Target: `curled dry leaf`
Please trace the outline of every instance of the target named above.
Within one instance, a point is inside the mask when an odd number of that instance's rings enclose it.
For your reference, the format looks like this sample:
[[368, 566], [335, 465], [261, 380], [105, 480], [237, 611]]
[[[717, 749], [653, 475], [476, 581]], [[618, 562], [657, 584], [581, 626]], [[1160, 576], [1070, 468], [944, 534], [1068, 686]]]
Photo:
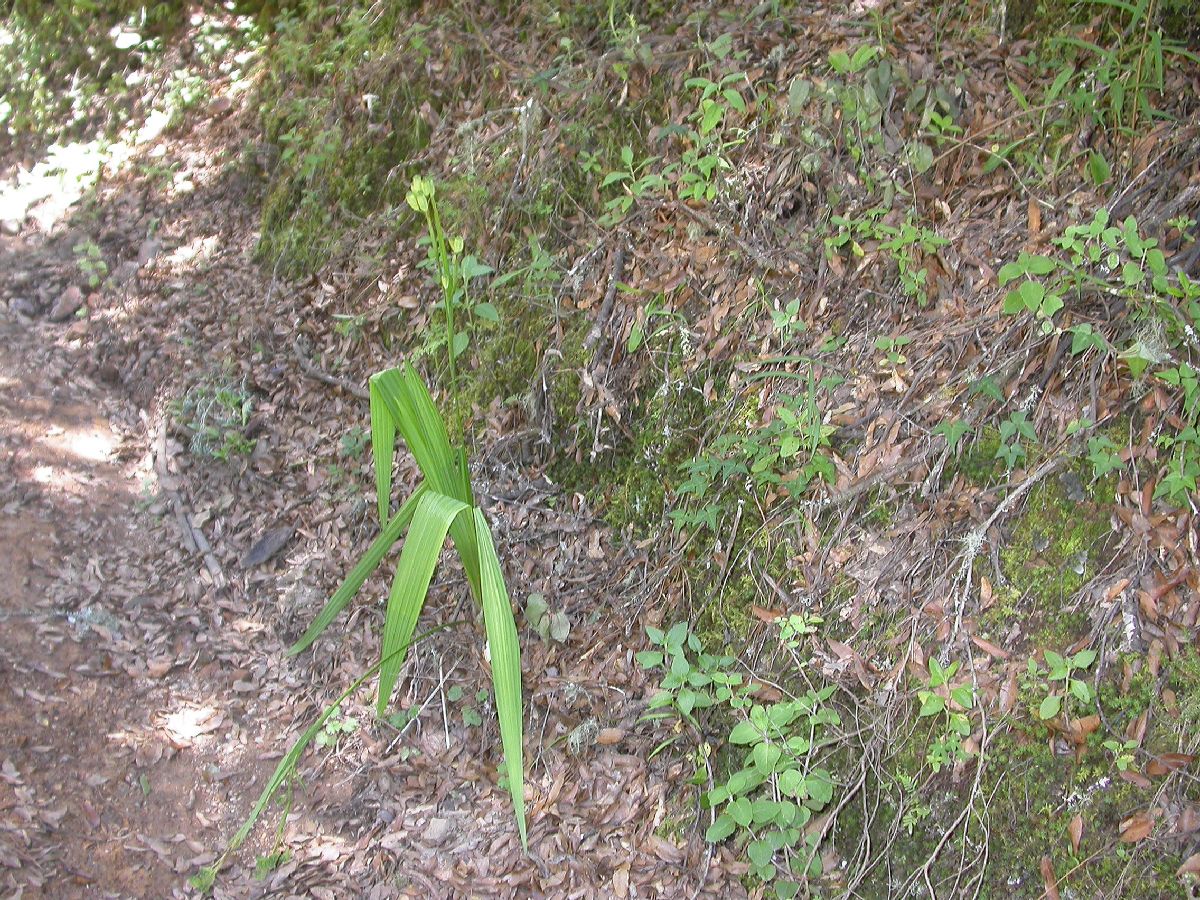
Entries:
[[1153, 821], [1148, 814], [1141, 813], [1121, 822], [1119, 828], [1119, 840], [1124, 843], [1135, 843], [1143, 840], [1150, 835], [1153, 829]]
[[1186, 875], [1193, 876], [1200, 876], [1200, 853], [1194, 853], [1186, 859], [1177, 870], [1176, 874], [1179, 878]]
[[1132, 769], [1127, 769], [1118, 773], [1119, 777], [1123, 780], [1136, 786], [1143, 789], [1148, 789], [1152, 786], [1152, 782], [1144, 775]]

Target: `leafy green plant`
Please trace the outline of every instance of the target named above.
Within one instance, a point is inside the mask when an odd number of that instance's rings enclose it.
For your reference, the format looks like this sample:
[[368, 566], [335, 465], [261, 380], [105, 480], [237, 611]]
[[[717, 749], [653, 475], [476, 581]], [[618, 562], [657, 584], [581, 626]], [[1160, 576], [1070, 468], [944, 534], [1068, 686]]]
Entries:
[[[1195, 492], [1200, 475], [1200, 393], [1197, 389], [1195, 335], [1200, 322], [1200, 282], [1194, 282], [1183, 272], [1172, 272], [1155, 240], [1142, 237], [1134, 217], [1112, 224], [1106, 210], [1100, 208], [1089, 223], [1068, 226], [1054, 244], [1062, 251], [1060, 255], [1021, 254], [1017, 261], [1004, 264], [999, 273], [999, 283], [1021, 282], [1007, 293], [1003, 309], [1010, 314], [1032, 312], [1039, 321], [1043, 334], [1055, 331], [1053, 316], [1063, 308], [1067, 295], [1094, 292], [1117, 296], [1127, 302], [1138, 325], [1128, 345], [1116, 354], [1136, 379], [1154, 367], [1154, 377], [1175, 392], [1179, 411], [1171, 420], [1176, 426], [1162, 431], [1156, 442], [1167, 451], [1167, 463], [1154, 495], [1184, 506]], [[1071, 327], [1071, 350], [1076, 355], [1092, 351], [1110, 354], [1114, 349], [1107, 338], [1086, 322]], [[1120, 465], [1113, 448], [1097, 438], [1089, 442], [1089, 458], [1098, 477]], [[1171, 351], [1184, 358], [1172, 361]]]
[[1119, 772], [1126, 772], [1133, 766], [1134, 752], [1138, 746], [1138, 741], [1131, 739], [1123, 741], [1112, 739], [1105, 739], [1101, 745], [1113, 755], [1115, 764]]
[[911, 343], [911, 338], [903, 336], [879, 337], [874, 342], [874, 347], [884, 353], [886, 364], [894, 367], [905, 364], [907, 360], [902, 351], [903, 347]]
[[621, 185], [621, 194], [605, 202], [605, 213], [600, 220], [601, 224], [611, 227], [621, 221], [629, 212], [636, 201], [664, 188], [667, 182], [661, 174], [648, 170], [659, 158], [650, 156], [636, 162], [631, 146], [625, 145], [620, 152], [620, 156], [622, 168], [608, 173], [601, 182], [602, 189], [615, 185]]
[[805, 389], [795, 394], [782, 394], [769, 422], [719, 434], [709, 448], [682, 465], [687, 478], [676, 487], [676, 496], [691, 499], [691, 504], [669, 513], [677, 529], [705, 526], [714, 531], [720, 507], [711, 491], [715, 487], [722, 491], [744, 479], [757, 488], [784, 487], [791, 496], [799, 496], [818, 480], [833, 484], [837, 473], [828, 448], [836, 426], [826, 424], [816, 398], [818, 391], [830, 389], [841, 381], [838, 376], [825, 376], [818, 385], [810, 369]]
[[716, 130], [731, 111], [742, 114], [746, 113], [746, 103], [741, 93], [735, 85], [749, 81], [743, 72], [736, 72], [727, 75], [716, 81], [703, 77], [689, 78], [684, 85], [687, 89], [699, 91], [699, 98], [696, 110], [689, 116], [695, 123], [700, 137], [706, 137]]
[[181, 399], [172, 404], [172, 411], [178, 424], [190, 434], [189, 449], [193, 454], [225, 461], [252, 453], [257, 441], [245, 435], [253, 410], [253, 398], [246, 388], [244, 380], [235, 381], [224, 376], [211, 376], [190, 387]]
[[783, 616], [778, 621], [780, 632], [780, 642], [786, 648], [794, 651], [800, 648], [802, 638], [817, 633], [818, 626], [824, 623], [824, 618], [814, 613], [803, 612]]
[[255, 859], [254, 878], [261, 881], [266, 879], [274, 871], [291, 859], [291, 853], [286, 850], [280, 850], [260, 855]]
[[415, 175], [405, 200], [410, 207], [424, 216], [428, 230], [429, 257], [426, 263], [432, 268], [443, 298], [440, 305], [444, 313], [446, 349], [451, 387], [457, 384], [456, 359], [469, 346], [470, 334], [457, 328], [455, 316], [458, 309], [464, 308], [473, 312], [476, 317], [491, 322], [497, 322], [500, 316], [494, 305], [488, 302], [471, 303], [469, 293], [470, 284], [473, 279], [492, 273], [495, 269], [482, 263], [473, 255], [463, 255], [464, 243], [462, 237], [448, 237], [443, 229], [434, 181]]
[[[648, 719], [677, 716], [698, 726], [696, 713], [715, 706], [726, 706], [740, 717], [725, 742], [742, 757], [739, 767], [704, 795], [704, 804], [715, 812], [705, 839], [716, 844], [733, 837], [749, 859], [752, 874], [766, 882], [773, 882], [777, 898], [796, 897], [803, 883], [821, 875], [820, 830], [805, 834], [805, 826], [832, 802], [836, 780], [817, 758], [825, 730], [840, 725], [840, 716], [826, 704], [836, 688], [831, 685], [782, 702], [764, 705], [752, 702], [750, 688], [737, 673], [728, 672], [735, 659], [705, 653], [698, 639], [682, 621], [667, 631], [647, 627], [647, 635], [656, 649], [639, 652], [636, 659], [645, 668], [666, 670], [657, 695], [650, 701]], [[793, 616], [786, 621], [783, 632], [790, 641], [813, 632], [818, 617]]]
[[679, 159], [664, 168], [663, 176], [674, 175], [676, 194], [680, 200], [711, 202], [716, 199], [721, 186], [721, 174], [734, 168], [728, 158], [729, 151], [743, 142], [745, 132], [727, 125], [733, 114], [745, 115], [748, 106], [737, 85], [743, 82], [750, 84], [744, 72], [733, 72], [715, 81], [707, 77], [699, 76], [688, 79], [684, 86], [699, 93], [696, 107], [687, 119], [693, 124], [683, 132], [685, 147]]
[[[470, 703], [461, 704], [459, 711], [463, 722], [468, 728], [479, 727], [483, 722], [478, 708], [488, 700], [488, 693], [485, 689], [474, 694], [474, 704]], [[446, 691], [446, 699], [452, 704], [459, 705], [465, 693], [460, 685], [453, 685]]]
[[910, 210], [898, 226], [882, 221], [889, 210], [879, 205], [855, 217], [833, 215], [830, 221], [836, 232], [825, 238], [826, 253], [831, 256], [847, 251], [856, 259], [866, 256], [863, 242], [875, 242], [877, 248], [896, 264], [898, 284], [904, 292], [924, 306], [927, 281], [927, 270], [922, 264], [924, 254], [931, 253], [949, 242], [931, 229], [917, 223], [915, 210]]
[[686, 622], [678, 622], [667, 631], [651, 626], [645, 629], [649, 640], [658, 649], [642, 651], [636, 655], [637, 662], [646, 669], [665, 668], [668, 672], [660, 686], [660, 691], [648, 704], [649, 719], [663, 718], [667, 710], [672, 710], [682, 718], [695, 724], [694, 711], [708, 708], [717, 703], [727, 703], [736, 709], [746, 704], [741, 674], [727, 672], [737, 661], [730, 656], [718, 656], [705, 652], [698, 638], [691, 633]]
[[[324, 632], [407, 530], [386, 606], [380, 659], [320, 716], [280, 763], [248, 819], [231, 842], [228, 852], [239, 846], [280, 785], [293, 771], [302, 751], [336, 715], [339, 704], [368, 677], [379, 672], [376, 713], [383, 717], [408, 649], [447, 535], [451, 537], [473, 597], [482, 608], [504, 763], [500, 768], [508, 788], [523, 847], [527, 841], [524, 800], [520, 652], [513, 612], [488, 525], [481, 509], [475, 503], [464, 449], [451, 446], [446, 428], [424, 383], [411, 365], [375, 374], [370, 381], [371, 434], [381, 532], [298, 641], [287, 652], [292, 656], [306, 650]], [[396, 434], [404, 438], [424, 479], [394, 515], [389, 515]]]
[[1088, 438], [1088, 450], [1087, 459], [1091, 463], [1095, 479], [1101, 478], [1113, 471], [1123, 469], [1125, 464], [1118, 454], [1116, 446], [1111, 439], [1103, 435], [1096, 435]]
[[354, 460], [360, 457], [370, 442], [370, 436], [368, 430], [360, 426], [352, 426], [345, 431], [339, 441], [338, 453], [342, 458]]
[[1011, 414], [1007, 420], [1001, 422], [999, 427], [1001, 442], [996, 451], [995, 458], [1003, 460], [1008, 468], [1012, 469], [1022, 461], [1027, 455], [1022, 441], [1037, 443], [1036, 431], [1023, 410], [1017, 410]]
[[358, 341], [363, 336], [363, 330], [366, 320], [366, 316], [362, 314], [334, 314], [334, 331], [339, 335], [348, 338], [353, 341]]
[[524, 612], [527, 620], [532, 628], [545, 640], [552, 640], [559, 643], [565, 642], [570, 633], [571, 627], [570, 622], [566, 614], [562, 610], [551, 611], [543, 595], [539, 593], [533, 593], [527, 598]]
[[1173, 433], [1164, 434], [1157, 439], [1160, 445], [1173, 451], [1172, 461], [1155, 492], [1155, 497], [1167, 497], [1179, 505], [1186, 505], [1197, 493], [1197, 480], [1200, 476], [1200, 388], [1196, 369], [1185, 362], [1175, 366], [1162, 369], [1155, 374], [1158, 378], [1177, 389], [1182, 396], [1181, 405], [1181, 427]]
[[315, 737], [314, 741], [317, 746], [326, 747], [336, 745], [340, 736], [352, 734], [358, 731], [359, 723], [356, 718], [349, 716], [341, 716], [340, 707], [335, 709], [333, 713], [325, 722], [322, 728]]
[[932, 816], [932, 808], [921, 800], [917, 788], [917, 779], [908, 773], [898, 772], [895, 777], [897, 783], [902, 791], [904, 812], [901, 818], [901, 825], [905, 830], [907, 834], [912, 835], [915, 828], [922, 822]]
[[[1043, 677], [1052, 685], [1038, 708], [1038, 715], [1043, 721], [1056, 718], [1069, 702], [1070, 697], [1082, 704], [1091, 704], [1095, 698], [1090, 683], [1076, 676], [1079, 672], [1089, 669], [1097, 657], [1096, 651], [1086, 648], [1067, 658], [1053, 651], [1045, 651], [1044, 656], [1047, 668], [1043, 670], [1032, 656], [1028, 662], [1028, 671], [1031, 677]], [[1060, 687], [1052, 687], [1056, 682]]]
[[704, 802], [718, 813], [706, 832], [706, 840], [718, 844], [739, 832], [738, 842], [743, 845], [754, 875], [767, 883], [776, 880], [776, 897], [795, 897], [804, 881], [821, 875], [822, 864], [819, 852], [820, 830], [805, 834], [805, 825], [832, 802], [836, 783], [830, 772], [816, 763], [815, 757], [824, 729], [841, 724], [837, 712], [826, 705], [836, 686], [828, 685], [819, 690], [811, 690], [796, 699], [766, 705], [754, 704], [730, 733], [727, 742], [746, 751], [741, 768], [707, 794]]
[[947, 446], [952, 450], [956, 450], [962, 439], [971, 429], [970, 423], [958, 419], [942, 421], [934, 427], [933, 433], [941, 435], [945, 438]]
[[800, 316], [800, 307], [801, 303], [799, 299], [791, 299], [784, 308], [771, 310], [772, 330], [784, 337], [791, 337], [807, 331], [807, 325]]
[[974, 708], [975, 698], [973, 689], [968, 683], [952, 687], [951, 682], [961, 666], [957, 660], [944, 668], [936, 658], [930, 657], [928, 665], [928, 676], [925, 687], [918, 690], [918, 699], [921, 704], [918, 715], [923, 718], [936, 717], [945, 724], [943, 730], [932, 741], [926, 759], [935, 773], [956, 760], [966, 760], [970, 755], [962, 745], [962, 740], [970, 735], [971, 730], [970, 721], [966, 711]]
[[1062, 52], [1074, 51], [1081, 81], [1098, 84], [1094, 105], [1089, 109], [1095, 121], [1120, 133], [1134, 134], [1141, 119], [1150, 120], [1161, 117], [1151, 101], [1154, 94], [1161, 96], [1164, 90], [1164, 74], [1169, 56], [1199, 62], [1199, 58], [1181, 43], [1164, 37], [1153, 0], [1083, 0], [1084, 5], [1094, 7], [1108, 45], [1070, 35], [1050, 38], [1049, 46]]
[[101, 249], [94, 241], [88, 239], [74, 244], [72, 250], [76, 257], [76, 262], [88, 286], [92, 288], [98, 287], [109, 271], [103, 256]]

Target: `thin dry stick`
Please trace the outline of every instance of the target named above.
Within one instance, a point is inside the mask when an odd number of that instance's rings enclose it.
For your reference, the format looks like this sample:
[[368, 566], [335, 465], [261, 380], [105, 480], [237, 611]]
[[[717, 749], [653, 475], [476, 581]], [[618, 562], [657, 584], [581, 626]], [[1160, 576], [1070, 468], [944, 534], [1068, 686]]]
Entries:
[[370, 396], [368, 390], [346, 379], [326, 373], [311, 362], [302, 350], [300, 345], [299, 338], [294, 338], [292, 347], [303, 374], [310, 378], [332, 386], [336, 386], [361, 399], [369, 400]]
[[623, 274], [627, 249], [623, 243], [617, 248], [610, 274], [610, 279], [606, 293], [596, 319], [584, 342], [583, 348], [589, 352], [595, 348], [602, 335], [603, 330], [611, 313], [620, 280]]

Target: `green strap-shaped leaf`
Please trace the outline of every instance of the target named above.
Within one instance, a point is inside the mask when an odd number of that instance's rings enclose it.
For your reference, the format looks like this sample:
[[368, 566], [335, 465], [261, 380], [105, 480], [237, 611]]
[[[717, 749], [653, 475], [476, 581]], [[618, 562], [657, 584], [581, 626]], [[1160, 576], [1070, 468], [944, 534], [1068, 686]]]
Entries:
[[395, 437], [395, 424], [380, 393], [380, 388], [372, 378], [370, 382], [370, 410], [372, 449], [376, 481], [378, 510], [381, 524], [387, 521], [390, 504]]
[[520, 655], [520, 649], [511, 605], [489, 529], [481, 511], [477, 507], [474, 511], [474, 526], [477, 537], [482, 588], [481, 597], [490, 655], [496, 706], [508, 784], [523, 847], [528, 850], [523, 787], [523, 718]]
[[308, 648], [333, 620], [347, 603], [355, 596], [368, 576], [375, 570], [409, 524], [420, 500], [427, 489], [422, 483], [413, 493], [394, 516], [384, 525], [380, 534], [372, 543], [364, 555], [323, 608], [304, 635], [287, 651], [288, 655], [295, 655]]
[[[410, 364], [401, 369], [395, 368], [376, 374], [371, 380], [372, 402], [372, 420], [387, 418], [403, 438], [431, 489], [474, 507], [466, 456], [462, 449], [452, 447], [443, 421], [424, 383]], [[463, 563], [472, 593], [478, 600], [480, 587], [478, 560], [474, 526], [470, 516], [452, 522], [450, 532]], [[377, 491], [383, 490], [381, 471], [386, 471], [390, 480], [391, 448], [386, 446], [387, 459], [382, 459], [378, 449], [375, 456]]]
[[404, 369], [394, 368], [372, 376], [371, 384], [380, 400], [386, 407], [398, 432], [402, 435], [425, 478], [435, 490], [466, 503], [470, 501], [469, 494], [464, 493], [457, 469], [457, 456], [452, 450], [445, 426], [423, 382], [409, 364]]
[[469, 509], [463, 502], [428, 489], [418, 502], [410, 529], [400, 556], [387, 605], [381, 656], [386, 660], [380, 670], [377, 715], [383, 715], [405, 656], [395, 651], [409, 642], [426, 598], [430, 581], [451, 523], [461, 513]]

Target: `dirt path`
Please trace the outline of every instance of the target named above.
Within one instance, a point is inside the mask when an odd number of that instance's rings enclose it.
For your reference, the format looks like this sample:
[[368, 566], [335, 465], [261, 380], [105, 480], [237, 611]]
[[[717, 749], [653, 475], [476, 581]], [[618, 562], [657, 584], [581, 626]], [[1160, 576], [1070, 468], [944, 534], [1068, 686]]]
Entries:
[[216, 810], [235, 816], [246, 809], [240, 788], [257, 767], [246, 762], [234, 722], [219, 701], [232, 681], [219, 665], [205, 665], [195, 643], [198, 617], [181, 615], [174, 598], [186, 585], [165, 523], [147, 512], [150, 484], [129, 430], [132, 408], [124, 400], [78, 376], [64, 346], [64, 327], [37, 324], [0, 312], [0, 706], [0, 892], [9, 897], [169, 897], [181, 889], [184, 876], [210, 857], [216, 831], [229, 825]]

